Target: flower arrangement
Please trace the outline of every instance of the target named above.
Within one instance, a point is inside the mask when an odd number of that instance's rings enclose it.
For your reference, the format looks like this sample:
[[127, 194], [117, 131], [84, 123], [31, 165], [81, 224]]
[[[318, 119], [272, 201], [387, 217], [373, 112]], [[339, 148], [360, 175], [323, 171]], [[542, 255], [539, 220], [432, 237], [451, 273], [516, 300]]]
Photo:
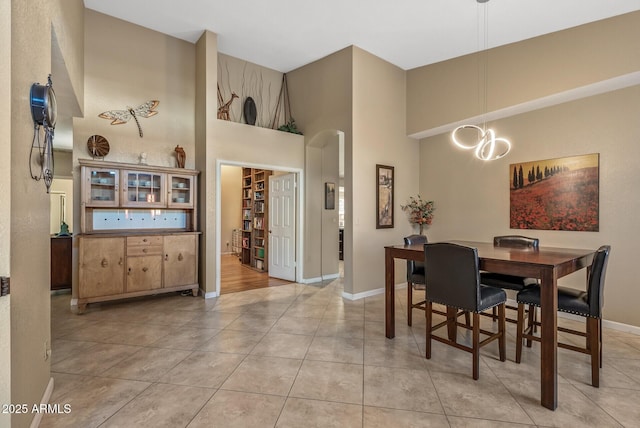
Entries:
[[424, 225], [431, 225], [433, 219], [434, 203], [433, 201], [423, 201], [419, 194], [417, 197], [410, 197], [409, 202], [405, 205], [401, 205], [401, 209], [404, 211], [408, 211], [410, 223], [418, 224], [420, 229], [420, 234], [422, 234]]

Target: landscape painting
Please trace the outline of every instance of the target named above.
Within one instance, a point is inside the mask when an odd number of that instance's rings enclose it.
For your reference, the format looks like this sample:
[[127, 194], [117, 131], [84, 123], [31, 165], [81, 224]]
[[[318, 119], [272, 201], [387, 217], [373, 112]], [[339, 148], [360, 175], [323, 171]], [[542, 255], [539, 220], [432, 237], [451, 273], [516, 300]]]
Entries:
[[595, 232], [599, 230], [599, 153], [578, 156], [511, 164], [509, 170], [510, 194], [510, 228], [516, 229], [558, 230], [571, 231], [590, 231]]

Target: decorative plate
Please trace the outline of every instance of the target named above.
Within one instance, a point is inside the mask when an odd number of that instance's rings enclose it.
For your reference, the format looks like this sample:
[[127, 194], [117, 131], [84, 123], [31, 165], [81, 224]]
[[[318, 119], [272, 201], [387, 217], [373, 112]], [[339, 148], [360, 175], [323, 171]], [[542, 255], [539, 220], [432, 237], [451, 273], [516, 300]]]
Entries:
[[244, 112], [245, 119], [247, 124], [251, 125], [255, 125], [256, 121], [257, 114], [257, 110], [256, 105], [254, 101], [251, 97], [246, 97], [243, 108]]
[[98, 135], [93, 135], [88, 139], [87, 143], [87, 147], [90, 154], [94, 157], [105, 157], [109, 153], [110, 147], [108, 142], [106, 138], [102, 136]]

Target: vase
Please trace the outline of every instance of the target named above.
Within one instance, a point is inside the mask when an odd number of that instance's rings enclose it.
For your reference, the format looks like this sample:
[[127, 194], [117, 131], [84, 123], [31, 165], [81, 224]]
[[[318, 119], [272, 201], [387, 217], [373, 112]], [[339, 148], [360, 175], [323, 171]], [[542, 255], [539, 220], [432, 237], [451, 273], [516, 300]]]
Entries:
[[419, 224], [419, 234], [422, 235], [423, 235], [423, 229], [424, 225], [423, 224]]

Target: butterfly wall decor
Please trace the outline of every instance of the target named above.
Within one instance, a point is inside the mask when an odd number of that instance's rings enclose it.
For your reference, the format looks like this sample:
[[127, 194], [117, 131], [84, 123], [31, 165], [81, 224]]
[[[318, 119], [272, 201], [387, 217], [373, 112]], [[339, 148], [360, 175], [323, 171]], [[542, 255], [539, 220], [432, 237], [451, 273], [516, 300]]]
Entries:
[[157, 114], [158, 112], [154, 110], [160, 102], [157, 100], [151, 100], [135, 108], [127, 107], [126, 110], [112, 110], [101, 113], [98, 116], [105, 119], [112, 120], [111, 124], [114, 125], [126, 123], [132, 118], [134, 119], [138, 128], [140, 137], [142, 138], [143, 134], [141, 126], [138, 120], [138, 117], [148, 118]]

